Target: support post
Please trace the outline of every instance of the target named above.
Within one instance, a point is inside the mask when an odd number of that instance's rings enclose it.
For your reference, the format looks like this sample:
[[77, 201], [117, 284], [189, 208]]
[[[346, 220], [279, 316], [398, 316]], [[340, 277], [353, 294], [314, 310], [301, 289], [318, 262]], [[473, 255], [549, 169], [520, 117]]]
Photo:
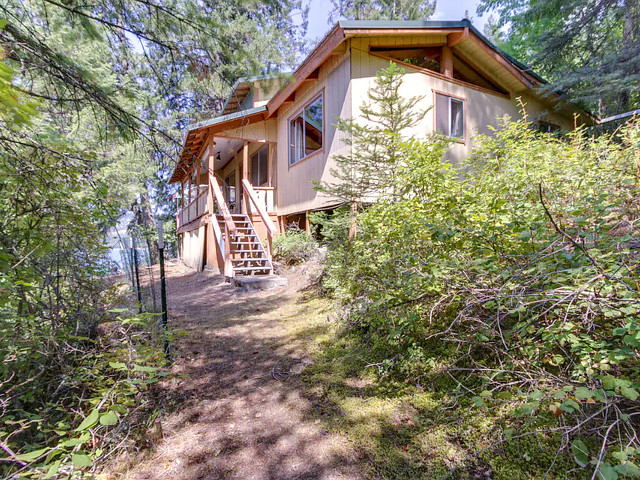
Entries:
[[188, 223], [191, 221], [190, 214], [190, 206], [192, 198], [192, 171], [190, 168], [189, 174], [189, 178], [188, 197], [187, 208], [186, 213], [187, 219], [184, 223]]
[[441, 72], [439, 72], [443, 74], [449, 78], [453, 78], [453, 53], [451, 47], [446, 45], [442, 47], [441, 68]]
[[[242, 180], [248, 179], [249, 158], [248, 151], [249, 142], [245, 140], [243, 146], [242, 169], [242, 175], [241, 184], [243, 183]], [[250, 211], [249, 206], [247, 194], [244, 187], [242, 189], [243, 194], [242, 197], [242, 213], [249, 215]]]
[[[196, 199], [199, 197], [200, 191], [199, 187], [200, 183], [200, 170], [201, 160], [199, 159], [197, 160], [196, 169]], [[198, 218], [200, 212], [199, 211], [199, 201], [196, 201], [196, 218]]]
[[135, 233], [132, 236], [132, 245], [134, 264], [136, 282], [137, 290], [137, 297], [139, 305], [139, 313], [143, 313], [142, 295], [139, 276], [139, 268], [137, 252], [137, 247], [135, 237]]

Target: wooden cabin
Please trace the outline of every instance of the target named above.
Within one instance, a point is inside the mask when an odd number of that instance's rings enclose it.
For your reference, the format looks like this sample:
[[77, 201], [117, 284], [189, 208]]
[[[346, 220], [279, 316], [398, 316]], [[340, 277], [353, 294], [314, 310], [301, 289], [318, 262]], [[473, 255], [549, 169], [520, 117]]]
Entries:
[[337, 201], [314, 190], [312, 180], [329, 181], [334, 165], [333, 156], [347, 151], [343, 136], [333, 125], [336, 117], [357, 117], [377, 72], [394, 60], [406, 70], [402, 90], [408, 97], [423, 96], [415, 108], [433, 110], [406, 135], [421, 137], [436, 130], [456, 139], [448, 154], [453, 163], [471, 151], [474, 133], [487, 133], [505, 114], [517, 119], [521, 114], [521, 101], [525, 103], [528, 117], [538, 122], [541, 129], [573, 129], [578, 122], [592, 123], [595, 119], [554, 97], [542, 93], [544, 81], [525, 66], [497, 49], [466, 20], [458, 21], [342, 21], [336, 24], [290, 77], [255, 77], [238, 81], [220, 116], [190, 126], [186, 131], [183, 152], [169, 182], [179, 183], [182, 193], [176, 220], [182, 260], [195, 269], [211, 268], [223, 272], [227, 278], [242, 275], [268, 274], [272, 272], [271, 247], [272, 238], [293, 222], [305, 229], [310, 211], [335, 207]]

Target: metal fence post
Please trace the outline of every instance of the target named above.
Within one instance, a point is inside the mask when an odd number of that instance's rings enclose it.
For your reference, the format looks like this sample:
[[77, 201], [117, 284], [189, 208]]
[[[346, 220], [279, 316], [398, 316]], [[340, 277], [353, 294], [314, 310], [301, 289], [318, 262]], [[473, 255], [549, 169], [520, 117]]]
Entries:
[[138, 263], [137, 246], [136, 244], [135, 233], [132, 237], [133, 254], [134, 262], [135, 274], [137, 289], [137, 296], [139, 304], [139, 313], [143, 313], [142, 295], [140, 282], [139, 275], [139, 267]]
[[168, 313], [167, 308], [166, 285], [165, 279], [164, 256], [164, 250], [163, 227], [161, 222], [158, 222], [157, 229], [158, 227], [158, 245], [159, 255], [160, 277], [161, 296], [162, 314], [162, 321], [164, 341], [164, 352], [166, 360], [170, 361], [170, 349], [168, 331]]

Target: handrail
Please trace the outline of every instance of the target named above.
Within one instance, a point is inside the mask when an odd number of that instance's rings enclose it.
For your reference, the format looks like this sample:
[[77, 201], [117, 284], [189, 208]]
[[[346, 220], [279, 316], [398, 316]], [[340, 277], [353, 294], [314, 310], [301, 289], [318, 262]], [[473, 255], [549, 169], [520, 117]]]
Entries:
[[[230, 278], [234, 276], [234, 273], [231, 260], [231, 238], [235, 233], [236, 227], [221, 190], [220, 185], [212, 169], [209, 169], [209, 189], [215, 197], [218, 204], [218, 207], [223, 216], [226, 228], [226, 234], [224, 240], [224, 251], [221, 247], [221, 251], [224, 262], [224, 273], [225, 277]], [[213, 209], [213, 198], [209, 197], [208, 201], [211, 208], [211, 220], [213, 225], [217, 224], [216, 218]], [[221, 235], [222, 233], [219, 228], [216, 230], [214, 225], [214, 232]]]
[[270, 236], [272, 236], [278, 232], [275, 225], [272, 221], [263, 205], [259, 202], [255, 191], [250, 183], [246, 178], [242, 180], [243, 187], [245, 191], [248, 195], [251, 201], [256, 208]]
[[214, 233], [216, 239], [223, 259], [226, 259], [227, 255], [226, 254], [226, 248], [225, 244], [222, 239], [222, 233], [220, 227], [218, 223], [212, 215], [211, 223], [213, 227]]
[[216, 178], [210, 173], [209, 181], [210, 185], [215, 197], [218, 204], [218, 207], [224, 218], [225, 223], [228, 231], [231, 234], [235, 233], [236, 227], [221, 190]]

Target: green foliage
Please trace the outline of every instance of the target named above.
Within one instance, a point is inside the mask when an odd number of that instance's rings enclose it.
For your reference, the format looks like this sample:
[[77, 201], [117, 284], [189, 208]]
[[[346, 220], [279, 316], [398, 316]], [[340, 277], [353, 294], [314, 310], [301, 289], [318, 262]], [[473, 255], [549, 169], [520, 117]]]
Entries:
[[640, 98], [637, 87], [640, 76], [640, 6], [636, 0], [482, 0], [478, 8], [478, 13], [497, 12], [499, 16], [489, 22], [488, 29], [493, 38], [499, 40], [500, 47], [518, 59], [531, 66], [551, 83], [546, 87], [549, 91], [562, 92], [572, 100], [579, 102], [591, 110], [603, 116], [624, 112], [640, 106]]
[[361, 203], [379, 195], [392, 192], [396, 185], [395, 176], [403, 152], [401, 147], [405, 130], [414, 126], [422, 119], [426, 112], [415, 111], [414, 105], [419, 101], [420, 97], [408, 97], [401, 90], [404, 70], [395, 63], [390, 62], [388, 67], [377, 72], [374, 86], [368, 92], [368, 101], [361, 106], [359, 118], [336, 119], [336, 128], [346, 134], [345, 143], [349, 148], [349, 153], [332, 156], [337, 167], [330, 170], [332, 176], [335, 180], [328, 182], [315, 182], [316, 190], [350, 204]]
[[276, 236], [273, 242], [273, 251], [275, 259], [282, 262], [286, 265], [295, 265], [303, 262], [307, 260], [313, 255], [317, 248], [317, 244], [310, 234], [303, 230], [290, 228], [285, 232]]
[[[638, 292], [638, 207], [639, 125], [629, 125], [616, 137], [587, 138], [579, 130], [562, 139], [536, 133], [526, 121], [511, 122], [506, 119], [494, 135], [477, 137], [473, 154], [457, 168], [441, 160], [447, 145], [437, 139], [403, 143], [405, 163], [398, 169], [396, 194], [382, 197], [358, 215], [359, 233], [351, 243], [337, 242], [328, 255], [327, 283], [344, 306], [349, 323], [370, 347], [368, 361], [384, 379], [400, 378], [455, 397], [461, 406], [482, 410], [504, 426], [494, 429], [493, 445], [521, 444], [531, 437], [559, 439], [555, 448], [571, 445], [576, 462], [605, 479], [627, 474], [637, 466], [637, 412], [640, 387], [640, 366], [637, 353], [640, 337], [640, 300]], [[631, 447], [627, 460], [615, 460], [614, 451]]]
[[168, 373], [157, 368], [163, 361], [156, 321], [152, 316], [127, 317], [108, 314], [113, 319], [101, 325], [102, 335], [95, 330], [80, 334], [72, 327], [55, 327], [35, 316], [15, 316], [6, 304], [0, 310], [0, 380], [4, 390], [0, 398], [0, 437], [7, 461], [0, 466], [3, 477], [20, 472], [30, 478], [69, 478], [73, 472], [85, 470], [108, 455], [112, 447], [128, 435], [139, 435], [145, 426], [136, 426], [137, 420], [128, 417], [133, 410], [144, 408], [142, 401], [153, 384]]
[[436, 5], [435, 0], [418, 1], [412, 0], [333, 0], [333, 9], [330, 20], [331, 21], [342, 18], [358, 20], [426, 20], [434, 13]]

